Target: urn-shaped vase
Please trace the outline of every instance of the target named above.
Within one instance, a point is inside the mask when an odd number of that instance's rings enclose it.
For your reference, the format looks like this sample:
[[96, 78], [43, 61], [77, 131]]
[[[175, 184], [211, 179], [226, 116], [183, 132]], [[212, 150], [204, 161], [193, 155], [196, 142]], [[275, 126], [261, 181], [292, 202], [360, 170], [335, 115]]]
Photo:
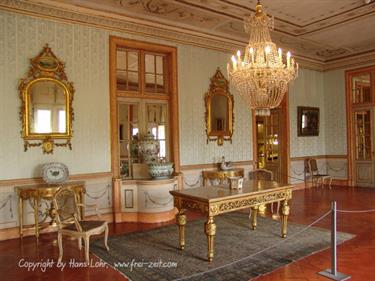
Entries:
[[149, 132], [139, 141], [139, 143], [138, 148], [141, 155], [144, 163], [148, 164], [157, 162], [158, 158], [158, 154], [160, 149], [160, 145], [159, 141], [155, 139], [154, 135]]

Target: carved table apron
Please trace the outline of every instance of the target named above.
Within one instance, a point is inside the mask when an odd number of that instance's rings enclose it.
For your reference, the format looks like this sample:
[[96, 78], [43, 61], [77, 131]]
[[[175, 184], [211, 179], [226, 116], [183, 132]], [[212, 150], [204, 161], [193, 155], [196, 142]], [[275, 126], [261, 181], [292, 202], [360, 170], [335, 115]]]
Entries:
[[[40, 184], [21, 186], [16, 186], [15, 189], [18, 195], [19, 199], [18, 205], [19, 215], [19, 230], [20, 238], [24, 237], [23, 236], [24, 229], [24, 201], [32, 198], [34, 213], [34, 223], [35, 235], [38, 240], [39, 235], [39, 231], [40, 225], [38, 217], [39, 210], [40, 204], [41, 199], [49, 200], [51, 201], [58, 189], [64, 186], [69, 188], [73, 190], [77, 196], [78, 203], [84, 203], [84, 195], [86, 191], [84, 181], [73, 181], [64, 183], [51, 185], [47, 184]], [[51, 203], [51, 208], [49, 212], [49, 216], [53, 219], [52, 221], [53, 223], [55, 215], [55, 211]], [[83, 209], [81, 209], [82, 218], [84, 214]]]
[[244, 169], [242, 168], [233, 168], [235, 169], [225, 170], [210, 170], [202, 171], [203, 180], [203, 184], [204, 186], [208, 186], [208, 181], [211, 180], [218, 180], [223, 185], [223, 181], [229, 177], [244, 177]]
[[176, 222], [179, 228], [179, 239], [180, 249], [183, 250], [185, 246], [185, 230], [186, 220], [185, 209], [191, 209], [200, 210], [202, 213], [207, 214], [207, 220], [205, 224], [205, 233], [207, 237], [208, 245], [208, 261], [212, 261], [214, 254], [214, 237], [216, 233], [216, 225], [214, 222], [214, 216], [247, 208], [252, 208], [251, 226], [255, 231], [257, 223], [257, 213], [259, 205], [281, 201], [282, 205], [281, 212], [281, 237], [285, 239], [287, 232], [287, 220], [290, 208], [288, 202], [292, 197], [292, 186], [287, 184], [283, 184], [273, 181], [256, 180], [258, 181], [245, 181], [243, 189], [230, 189], [225, 186], [217, 186], [201, 187], [184, 190], [169, 191], [174, 198], [174, 205], [178, 210], [176, 217]]

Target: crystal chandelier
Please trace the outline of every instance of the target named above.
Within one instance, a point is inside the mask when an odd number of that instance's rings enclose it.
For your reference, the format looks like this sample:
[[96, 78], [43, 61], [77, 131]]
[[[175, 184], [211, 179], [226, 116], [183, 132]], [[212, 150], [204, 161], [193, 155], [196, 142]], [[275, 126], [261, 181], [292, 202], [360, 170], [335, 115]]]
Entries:
[[257, 115], [270, 115], [270, 109], [279, 106], [288, 87], [288, 83], [297, 77], [298, 71], [298, 65], [288, 51], [286, 55], [286, 63], [283, 62], [283, 54], [281, 48], [277, 49], [276, 45], [272, 42], [269, 30], [273, 28], [274, 23], [273, 18], [269, 17], [263, 11], [259, 0], [258, 1], [255, 14], [245, 18], [244, 26], [246, 31], [250, 34], [249, 44], [245, 48], [244, 57], [239, 50], [236, 56], [232, 56], [232, 63], [227, 65], [228, 75], [230, 80], [251, 109], [255, 109]]

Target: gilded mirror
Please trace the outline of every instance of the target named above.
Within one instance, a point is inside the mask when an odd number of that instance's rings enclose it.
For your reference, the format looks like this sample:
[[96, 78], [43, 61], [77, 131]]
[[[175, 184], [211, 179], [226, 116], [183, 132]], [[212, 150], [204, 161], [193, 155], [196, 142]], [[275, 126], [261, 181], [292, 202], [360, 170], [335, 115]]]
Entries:
[[74, 91], [72, 83], [68, 81], [64, 69], [64, 65], [53, 53], [47, 44], [40, 54], [31, 60], [31, 66], [27, 77], [21, 80], [19, 87], [21, 102], [20, 116], [22, 124], [22, 136], [24, 140], [24, 148], [26, 152], [29, 147], [36, 147], [41, 146], [44, 153], [53, 153], [54, 146], [67, 147], [71, 148], [72, 126], [73, 114], [72, 103]]
[[217, 141], [218, 145], [223, 145], [224, 140], [232, 141], [233, 129], [233, 118], [234, 120], [233, 106], [234, 102], [232, 94], [229, 91], [229, 83], [218, 68], [215, 73], [211, 80], [209, 91], [205, 94], [206, 120], [206, 125], [207, 141]]

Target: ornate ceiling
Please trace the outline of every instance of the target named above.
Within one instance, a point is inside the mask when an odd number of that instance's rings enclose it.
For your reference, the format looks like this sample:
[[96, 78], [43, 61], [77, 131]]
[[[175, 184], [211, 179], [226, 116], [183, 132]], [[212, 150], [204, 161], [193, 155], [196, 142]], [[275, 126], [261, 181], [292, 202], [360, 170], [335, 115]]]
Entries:
[[[262, 0], [264, 10], [275, 18], [275, 29], [271, 35], [274, 42], [282, 47], [292, 51], [298, 57], [324, 66], [357, 57], [367, 58], [375, 55], [375, 1], [365, 5], [364, 0]], [[119, 19], [124, 18], [150, 26], [156, 26], [186, 34], [191, 34], [213, 40], [218, 40], [234, 46], [243, 46], [247, 43], [248, 37], [243, 28], [243, 20], [244, 16], [254, 12], [256, 0], [26, 0], [22, 2], [43, 4], [62, 9]]]

